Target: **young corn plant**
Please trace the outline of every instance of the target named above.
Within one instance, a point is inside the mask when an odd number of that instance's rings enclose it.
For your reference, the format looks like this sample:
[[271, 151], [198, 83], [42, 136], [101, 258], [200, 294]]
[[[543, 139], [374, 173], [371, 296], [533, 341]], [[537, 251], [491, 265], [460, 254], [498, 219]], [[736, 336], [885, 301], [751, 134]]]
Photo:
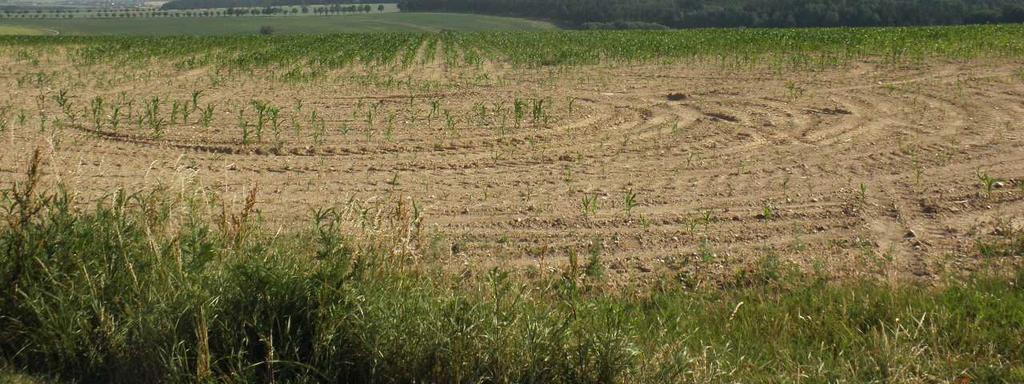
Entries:
[[983, 190], [987, 196], [991, 196], [992, 192], [996, 185], [997, 185], [1003, 182], [1000, 179], [992, 177], [986, 172], [977, 171], [977, 176]]
[[484, 126], [489, 125], [488, 119], [487, 108], [486, 106], [482, 101], [474, 106], [474, 110], [476, 111], [478, 120], [480, 125]]
[[24, 128], [25, 125], [27, 121], [27, 116], [24, 110], [19, 109], [19, 111], [16, 117], [16, 119], [19, 128]]
[[121, 113], [122, 105], [119, 101], [111, 106], [111, 113], [108, 117], [108, 123], [113, 131], [117, 131], [119, 127], [121, 119]]
[[521, 123], [525, 116], [525, 107], [526, 103], [520, 99], [516, 98], [513, 104], [513, 108], [515, 128], [518, 129], [521, 127]]
[[181, 108], [181, 112], [182, 122], [184, 124], [190, 124], [190, 120], [191, 112], [195, 109], [190, 106], [191, 105], [186, 105]]
[[5, 132], [9, 127], [9, 119], [11, 107], [6, 105], [4, 106], [0, 106], [0, 133]]
[[326, 138], [326, 124], [324, 118], [319, 116], [316, 110], [313, 110], [310, 115], [310, 125], [313, 131], [313, 138], [314, 142], [318, 148], [322, 146], [325, 142]]
[[393, 135], [395, 124], [394, 124], [397, 116], [397, 112], [393, 112], [388, 115], [386, 120], [385, 135], [388, 140], [393, 139]]
[[439, 114], [440, 106], [440, 101], [436, 99], [431, 101], [431, 106], [430, 111], [427, 117], [428, 123], [428, 128], [432, 122], [432, 119], [438, 115]]
[[367, 139], [369, 139], [372, 135], [374, 127], [375, 116], [377, 109], [378, 104], [374, 104], [372, 107], [368, 107], [365, 120], [366, 122], [366, 131]]
[[201, 95], [203, 91], [201, 90], [193, 90], [191, 94], [191, 109], [194, 110], [198, 109], [198, 103]]
[[251, 141], [251, 137], [250, 126], [245, 116], [244, 111], [244, 107], [240, 107], [237, 111], [237, 122], [238, 126], [241, 131], [241, 145], [249, 145]]
[[276, 107], [269, 107], [267, 110], [267, 115], [268, 115], [271, 128], [274, 139], [274, 144], [275, 148], [279, 150], [283, 146], [283, 142], [281, 138], [281, 125], [279, 117], [280, 109]]
[[177, 122], [177, 118], [182, 108], [180, 102], [176, 101], [172, 101], [172, 107], [170, 115], [170, 122], [171, 124], [175, 124]]
[[209, 128], [211, 124], [214, 114], [214, 108], [215, 108], [213, 104], [208, 103], [201, 111], [200, 121], [203, 128]]
[[98, 131], [102, 129], [102, 127], [104, 120], [104, 101], [101, 96], [97, 96], [91, 100], [90, 110], [94, 129]]
[[774, 207], [769, 203], [766, 202], [762, 208], [761, 219], [766, 223], [771, 220], [776, 216]]
[[581, 199], [581, 210], [583, 214], [584, 218], [591, 218], [596, 215], [598, 208], [598, 197], [596, 193], [594, 194], [585, 194]]
[[70, 97], [67, 90], [61, 88], [55, 96], [54, 95], [54, 100], [65, 114], [70, 109], [71, 105]]
[[267, 112], [270, 107], [267, 103], [257, 100], [252, 100], [251, 104], [256, 112], [257, 116], [256, 124], [254, 128], [254, 132], [257, 142], [262, 142], [262, 133], [266, 124], [267, 120]]
[[455, 116], [450, 113], [447, 109], [444, 110], [445, 126], [446, 130], [451, 133], [454, 133], [457, 124], [457, 120]]
[[536, 99], [532, 101], [531, 115], [532, 123], [536, 126], [541, 125], [546, 118], [545, 110], [544, 99]]
[[634, 208], [638, 206], [638, 203], [636, 198], [636, 194], [631, 188], [624, 193], [623, 202], [624, 200], [624, 210], [627, 217], [631, 217], [631, 213]]
[[[159, 112], [160, 100], [158, 96], [153, 96], [146, 105], [145, 118], [147, 123], [152, 132], [154, 137], [158, 138], [162, 136], [163, 134], [164, 127], [166, 123], [163, 117], [161, 117]], [[141, 122], [141, 115], [140, 120]]]

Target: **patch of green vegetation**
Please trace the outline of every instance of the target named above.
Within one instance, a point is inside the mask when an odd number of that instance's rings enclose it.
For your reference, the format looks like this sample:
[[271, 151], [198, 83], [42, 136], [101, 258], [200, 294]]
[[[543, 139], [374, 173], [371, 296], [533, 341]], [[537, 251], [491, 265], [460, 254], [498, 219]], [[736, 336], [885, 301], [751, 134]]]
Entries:
[[443, 273], [416, 209], [401, 204], [351, 205], [317, 211], [304, 227], [282, 235], [260, 225], [255, 187], [241, 206], [209, 207], [215, 196], [181, 194], [182, 188], [116, 194], [88, 209], [79, 208], [69, 192], [41, 190], [38, 151], [26, 176], [3, 194], [0, 207], [0, 363], [27, 374], [39, 373], [79, 382], [551, 382], [555, 383], [688, 382], [908, 382], [930, 381], [1017, 382], [1024, 380], [1024, 284], [1024, 275], [971, 279], [936, 288], [855, 281], [835, 284], [795, 274], [770, 255], [737, 277], [728, 289], [690, 291], [670, 281], [639, 295], [608, 292], [592, 281], [596, 255], [584, 267], [573, 262], [561, 272], [516, 274], [496, 269], [480, 275]]
[[48, 31], [42, 29], [30, 27], [10, 25], [0, 25], [0, 35], [44, 35], [49, 34]]
[[83, 18], [61, 19], [14, 19], [4, 20], [4, 24], [14, 27], [57, 30], [62, 35], [141, 35], [148, 36], [189, 35], [257, 35], [261, 27], [269, 26], [278, 34], [318, 34], [348, 32], [434, 32], [444, 30], [469, 31], [504, 30], [532, 30], [555, 29], [550, 23], [514, 18], [463, 14], [379, 12], [369, 14], [292, 17], [277, 16], [271, 17], [248, 16], [234, 17], [184, 17], [162, 18]]
[[[0, 37], [0, 49], [38, 46], [69, 45], [80, 65], [106, 61], [143, 64], [153, 59], [172, 60], [179, 66], [192, 67], [208, 65], [247, 68], [272, 65], [293, 66], [300, 70], [340, 68], [357, 62], [376, 64], [409, 64], [423, 43], [439, 48], [448, 65], [476, 65], [485, 60], [527, 66], [571, 65], [692, 61], [730, 67], [764, 66], [809, 69], [837, 66], [862, 59], [891, 64], [919, 63], [930, 60], [970, 60], [980, 58], [1024, 58], [1024, 24], [945, 27], [751, 30], [753, 29], [660, 31], [513, 31], [414, 33], [402, 32], [319, 35], [208, 37]], [[232, 33], [256, 34], [264, 23], [276, 33], [322, 32], [326, 30], [406, 30], [543, 28], [547, 25], [519, 19], [498, 19], [469, 15], [389, 13], [365, 16], [305, 17], [250, 17], [228, 18], [223, 22], [199, 18], [190, 19], [130, 20], [71, 19], [66, 26], [46, 25], [36, 26], [62, 28], [77, 33], [127, 33], [180, 34], [183, 29], [195, 34]], [[116, 23], [135, 23], [130, 28]], [[352, 22], [366, 18], [366, 24]]]

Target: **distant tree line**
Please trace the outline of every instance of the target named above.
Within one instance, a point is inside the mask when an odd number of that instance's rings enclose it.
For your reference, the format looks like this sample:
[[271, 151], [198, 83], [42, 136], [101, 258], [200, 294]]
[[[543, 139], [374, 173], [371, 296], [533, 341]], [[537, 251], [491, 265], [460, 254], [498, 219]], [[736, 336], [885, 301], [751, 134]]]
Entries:
[[398, 7], [403, 11], [440, 11], [477, 13], [549, 19], [582, 28], [618, 28], [667, 26], [677, 28], [718, 27], [811, 27], [940, 25], [1024, 22], [1024, 0], [399, 0]]
[[131, 8], [119, 9], [10, 9], [0, 8], [0, 19], [13, 19], [17, 18], [40, 19], [101, 18], [155, 18], [243, 16], [295, 15], [300, 14], [330, 15], [359, 13], [370, 13], [375, 9], [379, 12], [384, 12], [384, 5], [379, 5], [375, 8], [369, 4], [332, 4], [311, 6], [304, 5], [298, 6], [278, 6], [272, 7], [211, 9], [159, 10]]
[[[227, 8], [256, 7], [270, 7], [296, 5], [330, 5], [353, 4], [360, 4], [364, 1], [356, 0], [172, 0], [160, 6], [163, 10], [186, 9]], [[370, 5], [365, 5], [368, 10]], [[362, 12], [362, 9], [357, 10]]]

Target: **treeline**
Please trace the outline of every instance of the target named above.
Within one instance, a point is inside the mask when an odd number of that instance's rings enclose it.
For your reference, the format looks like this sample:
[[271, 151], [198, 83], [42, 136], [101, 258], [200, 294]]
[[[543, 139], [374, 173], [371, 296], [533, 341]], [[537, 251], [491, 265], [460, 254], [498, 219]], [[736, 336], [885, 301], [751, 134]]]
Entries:
[[440, 11], [477, 13], [549, 19], [580, 27], [629, 28], [633, 26], [648, 27], [660, 25], [676, 28], [720, 27], [811, 27], [944, 25], [1024, 22], [1024, 1], [1018, 0], [400, 0], [398, 6], [403, 11]]
[[375, 9], [379, 12], [384, 12], [384, 5], [380, 4], [374, 7], [369, 4], [332, 4], [313, 6], [285, 6], [249, 8], [204, 9], [162, 10], [118, 9], [77, 10], [64, 10], [58, 9], [50, 12], [21, 10], [0, 10], [0, 18], [13, 19], [17, 18], [40, 19], [102, 18], [163, 18], [196, 17], [245, 16], [278, 16], [305, 14], [312, 13], [316, 15], [332, 15], [362, 13], [370, 13]]
[[360, 4], [364, 1], [352, 0], [172, 0], [162, 5], [161, 9], [165, 10], [184, 9], [232, 8], [257, 7], [270, 7], [296, 5], [329, 5], [352, 4]]

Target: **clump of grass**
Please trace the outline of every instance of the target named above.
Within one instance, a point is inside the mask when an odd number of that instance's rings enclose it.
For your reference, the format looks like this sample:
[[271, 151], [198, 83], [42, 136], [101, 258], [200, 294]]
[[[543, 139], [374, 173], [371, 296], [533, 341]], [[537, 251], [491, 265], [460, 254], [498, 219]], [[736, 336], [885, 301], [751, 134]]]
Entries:
[[989, 236], [982, 237], [975, 240], [976, 249], [979, 255], [987, 258], [1010, 257], [1024, 257], [1024, 229], [1016, 228], [1011, 221], [1003, 220], [997, 220]]

